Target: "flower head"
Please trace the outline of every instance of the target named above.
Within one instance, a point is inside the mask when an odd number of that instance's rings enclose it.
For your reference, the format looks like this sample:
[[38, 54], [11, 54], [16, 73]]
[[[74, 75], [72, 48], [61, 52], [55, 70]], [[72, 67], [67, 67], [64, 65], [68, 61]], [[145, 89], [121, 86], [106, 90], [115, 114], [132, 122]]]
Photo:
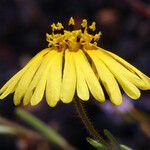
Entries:
[[126, 94], [133, 99], [138, 99], [140, 96], [140, 90], [150, 90], [150, 78], [145, 75], [137, 69], [123, 59], [116, 55], [97, 46], [97, 42], [100, 38], [101, 34], [102, 33], [94, 34], [96, 27], [94, 21], [89, 27], [87, 24], [87, 20], [84, 19], [81, 25], [81, 29], [74, 30], [75, 23], [73, 17], [69, 21], [68, 26], [69, 30], [65, 30], [61, 23], [53, 24], [51, 26], [52, 30], [52, 34], [46, 34], [47, 39], [48, 43], [48, 47], [40, 52], [27, 63], [27, 65], [11, 78], [0, 90], [0, 99], [4, 99], [7, 95], [14, 92], [14, 104], [19, 105], [22, 99], [24, 105], [31, 103], [31, 105], [35, 105], [39, 103], [45, 94], [47, 103], [52, 107], [56, 105], [60, 100], [65, 103], [69, 103], [72, 101], [75, 94], [82, 100], [85, 101], [89, 100], [90, 94], [97, 100], [104, 103], [105, 99], [104, 88], [107, 93], [112, 103], [119, 105], [122, 103], [122, 95], [120, 91], [120, 86]]

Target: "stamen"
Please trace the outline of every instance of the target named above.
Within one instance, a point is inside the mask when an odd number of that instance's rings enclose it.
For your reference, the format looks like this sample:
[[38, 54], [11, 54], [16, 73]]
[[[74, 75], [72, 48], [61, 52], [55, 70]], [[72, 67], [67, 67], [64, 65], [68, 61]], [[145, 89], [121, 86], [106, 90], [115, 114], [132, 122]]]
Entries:
[[98, 41], [100, 38], [100, 37], [102, 34], [100, 31], [99, 33], [94, 35], [94, 41]]
[[87, 20], [85, 19], [84, 18], [81, 24], [81, 26], [82, 34], [85, 30], [86, 28], [87, 30]]
[[95, 31], [96, 29], [96, 23], [94, 21], [89, 27], [90, 30]]
[[73, 18], [74, 17], [71, 17], [68, 24], [70, 31], [73, 31], [74, 29], [75, 22]]
[[90, 43], [92, 43], [92, 45], [95, 41], [95, 39], [93, 37]]
[[94, 34], [94, 33], [96, 29], [96, 24], [94, 21], [88, 28], [87, 24], [88, 24], [86, 19], [83, 20], [81, 24], [81, 29], [74, 29], [75, 23], [73, 17], [71, 17], [68, 23], [68, 25], [70, 30], [64, 30], [64, 26], [59, 21], [56, 25], [54, 22], [51, 26], [52, 30], [52, 35], [46, 34], [46, 39], [49, 43], [48, 46], [56, 49], [59, 51], [64, 51], [67, 49], [69, 49], [71, 51], [76, 51], [80, 49], [84, 49], [83, 50], [87, 49], [87, 50], [92, 48], [97, 45], [97, 41], [100, 39], [101, 33], [100, 31], [98, 34]]
[[58, 21], [57, 26], [57, 33], [64, 34], [64, 28], [61, 22], [60, 24]]
[[53, 40], [52, 36], [47, 33], [46, 34], [46, 39], [49, 43], [52, 39]]
[[85, 19], [84, 18], [81, 24], [81, 25], [83, 28], [87, 28], [87, 20]]
[[57, 29], [59, 30], [64, 29], [63, 25], [61, 25], [63, 24], [58, 22], [57, 25]]
[[57, 28], [54, 22], [51, 26], [52, 30], [53, 33]]
[[75, 25], [75, 21], [74, 21], [73, 17], [71, 17], [68, 24], [70, 26], [71, 25]]

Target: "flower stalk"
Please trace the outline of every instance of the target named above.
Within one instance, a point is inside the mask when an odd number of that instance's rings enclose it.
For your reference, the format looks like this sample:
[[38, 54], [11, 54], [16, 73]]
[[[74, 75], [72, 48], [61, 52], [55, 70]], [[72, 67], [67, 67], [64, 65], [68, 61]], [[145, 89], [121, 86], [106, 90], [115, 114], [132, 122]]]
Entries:
[[89, 132], [91, 136], [99, 142], [106, 146], [108, 146], [108, 145], [105, 141], [100, 135], [94, 127], [89, 117], [88, 116], [84, 107], [83, 101], [82, 101], [78, 98], [77, 97], [74, 101], [77, 111], [80, 117], [86, 128]]

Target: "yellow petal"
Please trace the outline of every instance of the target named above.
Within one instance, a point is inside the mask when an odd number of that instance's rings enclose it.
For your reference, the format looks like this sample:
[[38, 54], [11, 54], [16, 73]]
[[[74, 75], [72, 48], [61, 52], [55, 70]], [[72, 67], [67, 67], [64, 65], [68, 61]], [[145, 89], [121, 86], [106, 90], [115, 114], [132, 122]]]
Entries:
[[122, 96], [117, 82], [116, 81], [116, 80], [113, 75], [102, 61], [99, 59], [98, 58], [96, 54], [97, 53], [93, 53], [94, 50], [91, 50], [87, 51], [87, 52], [93, 61], [97, 70], [99, 77], [103, 84], [109, 96], [111, 101], [116, 105], [120, 105], [122, 101]]
[[13, 93], [15, 90], [16, 85], [20, 79], [24, 72], [25, 71], [21, 70], [11, 78], [5, 85], [1, 88], [0, 93], [1, 94], [0, 99], [4, 99], [5, 97], [11, 93]]
[[127, 95], [133, 99], [138, 99], [139, 98], [141, 94], [138, 88], [133, 84], [125, 78], [119, 73], [118, 74], [114, 72], [115, 76], [117, 79], [119, 83]]
[[123, 76], [126, 78], [136, 86], [140, 89], [143, 89], [145, 87], [145, 83], [135, 74], [129, 70], [127, 69], [113, 58], [108, 54], [104, 53], [106, 52], [100, 51], [98, 49], [99, 56], [101, 57], [105, 57], [105, 58], [107, 61], [107, 63], [111, 64], [116, 67], [113, 69], [119, 70], [117, 71], [122, 72]]
[[49, 70], [51, 66], [51, 59], [53, 59], [55, 53], [56, 55], [56, 52], [52, 51], [50, 51], [45, 57], [43, 60], [43, 64], [41, 64], [41, 66], [43, 69], [43, 70], [38, 83], [37, 84], [35, 88], [35, 90], [32, 96], [31, 101], [31, 105], [37, 105], [42, 99], [44, 95], [44, 90], [45, 92], [47, 77], [48, 79]]
[[144, 74], [136, 68], [120, 57], [113, 53], [105, 50], [101, 49], [102, 51], [108, 54], [115, 59], [120, 63], [130, 70], [131, 71], [133, 72], [140, 77], [145, 84], [141, 89], [143, 90], [147, 90], [150, 89], [150, 78]]
[[63, 55], [63, 51], [61, 52], [59, 52], [55, 51], [57, 52], [56, 56], [52, 59], [51, 66], [49, 69], [48, 74], [47, 80], [46, 93], [46, 99], [49, 106], [54, 107], [56, 105], [60, 98], [61, 81], [62, 79], [62, 63]]
[[65, 52], [65, 61], [64, 68], [63, 77], [61, 89], [61, 96], [60, 96], [62, 101], [65, 103], [67, 103], [71, 102], [73, 98], [75, 93], [76, 83], [76, 77], [75, 66], [73, 58], [72, 54], [73, 56], [74, 52], [71, 52], [67, 50]]
[[15, 90], [14, 97], [14, 104], [16, 105], [20, 104], [20, 102], [26, 91], [32, 79], [40, 64], [42, 59], [40, 56], [39, 59], [35, 60], [37, 61], [33, 63], [31, 67], [26, 70], [26, 71], [22, 76]]
[[85, 78], [82, 68], [80, 66], [80, 62], [78, 60], [78, 56], [76, 55], [76, 51], [73, 55], [73, 59], [75, 63], [76, 72], [77, 84], [77, 94], [79, 98], [85, 101], [89, 100], [89, 91]]
[[114, 75], [117, 80], [127, 95], [133, 99], [136, 99], [140, 97], [140, 92], [136, 86], [132, 83], [125, 77], [124, 76], [124, 71], [123, 73], [122, 68], [118, 67], [118, 64], [117, 66], [115, 62], [114, 64], [114, 61], [108, 57], [106, 56], [108, 55], [103, 55], [103, 53], [97, 53], [98, 58], [104, 62], [109, 69]]
[[94, 97], [97, 100], [101, 102], [104, 102], [105, 100], [104, 94], [100, 84], [90, 65], [88, 62], [88, 61], [84, 53], [80, 50], [77, 53], [76, 51], [76, 56], [75, 58], [78, 63], [79, 66], [76, 66], [80, 68], [83, 73], [85, 79], [89, 89], [91, 93]]
[[26, 105], [30, 102], [32, 96], [39, 81], [40, 81], [40, 77], [41, 78], [44, 71], [47, 66], [47, 61], [49, 61], [45, 59], [47, 58], [48, 60], [48, 57], [50, 61], [51, 59], [55, 53], [55, 50], [51, 51], [49, 51], [49, 53], [44, 56], [43, 57], [41, 61], [40, 67], [39, 67], [34, 76], [30, 84], [27, 89], [27, 90], [23, 99], [23, 104]]
[[22, 76], [31, 65], [36, 62], [36, 60], [43, 56], [45, 54], [50, 50], [48, 49], [46, 49], [44, 50], [39, 53], [28, 62], [26, 66], [22, 69], [9, 80], [0, 90], [0, 94], [3, 93], [0, 97], [0, 99], [3, 99], [4, 98], [9, 94], [15, 91], [16, 86], [18, 83], [18, 82]]

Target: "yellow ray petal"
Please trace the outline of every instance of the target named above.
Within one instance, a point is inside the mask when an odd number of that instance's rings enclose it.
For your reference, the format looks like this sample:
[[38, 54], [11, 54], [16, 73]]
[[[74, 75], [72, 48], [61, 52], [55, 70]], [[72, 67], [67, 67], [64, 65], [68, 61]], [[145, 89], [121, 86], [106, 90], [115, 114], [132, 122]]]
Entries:
[[78, 61], [78, 57], [75, 52], [73, 55], [73, 57], [75, 64], [76, 72], [77, 84], [77, 88], [76, 86], [77, 90], [77, 94], [79, 98], [85, 101], [89, 100], [89, 91], [85, 78], [82, 68], [80, 66], [80, 62]]
[[40, 66], [43, 67], [43, 71], [41, 75], [38, 83], [37, 84], [34, 92], [31, 99], [31, 105], [37, 105], [42, 99], [44, 95], [44, 92], [46, 88], [46, 82], [48, 77], [50, 66], [51, 68], [51, 59], [53, 59], [55, 53], [56, 55], [56, 52], [52, 51], [50, 51], [45, 57], [43, 60], [43, 65]]
[[133, 99], [138, 99], [139, 98], [141, 94], [138, 88], [133, 84], [121, 75], [120, 73], [118, 74], [114, 72], [114, 74], [118, 81], [121, 86], [127, 95]]
[[145, 86], [140, 89], [146, 90], [150, 89], [150, 78], [144, 74], [135, 67], [133, 66], [123, 59], [115, 54], [111, 52], [101, 49], [102, 51], [108, 54], [119, 62], [123, 65], [127, 67], [128, 69], [136, 74], [144, 81], [145, 85]]
[[23, 104], [26, 105], [30, 102], [31, 98], [38, 83], [40, 79], [40, 77], [41, 77], [44, 70], [44, 67], [43, 62], [42, 62], [39, 69], [38, 69], [31, 82], [24, 96], [23, 100]]
[[16, 85], [20, 79], [24, 72], [25, 71], [21, 70], [11, 78], [5, 85], [1, 88], [0, 93], [1, 94], [0, 99], [4, 99], [5, 97], [11, 93], [13, 93], [15, 90]]
[[106, 59], [108, 64], [109, 63], [111, 65], [115, 66], [115, 68], [113, 69], [119, 70], [117, 71], [122, 72], [123, 76], [126, 78], [136, 86], [140, 89], [144, 89], [145, 87], [145, 82], [142, 81], [144, 80], [142, 80], [135, 74], [127, 69], [113, 58], [109, 55], [102, 51], [99, 51], [98, 49], [99, 57], [105, 57], [105, 61]]
[[27, 69], [34, 63], [35, 63], [37, 59], [38, 59], [48, 52], [49, 50], [50, 49], [46, 49], [44, 50], [39, 53], [28, 62], [26, 66], [22, 69], [9, 80], [0, 90], [0, 94], [3, 93], [0, 97], [0, 99], [3, 99], [4, 98], [9, 94], [15, 91], [15, 88], [18, 82]]
[[31, 67], [26, 70], [26, 71], [22, 76], [15, 90], [14, 97], [14, 101], [15, 105], [21, 104], [20, 103], [20, 102], [26, 91], [32, 79], [40, 64], [42, 59], [42, 57], [39, 57], [39, 59], [37, 59], [37, 61], [33, 63]]
[[31, 105], [33, 106], [38, 104], [42, 99], [43, 98], [45, 89], [47, 76], [48, 74], [48, 68], [47, 70], [48, 66], [44, 71], [41, 78], [36, 87], [34, 92], [30, 101], [31, 101]]
[[30, 60], [24, 68], [22, 69], [16, 74], [8, 81], [6, 83], [0, 90], [0, 94], [6, 90], [11, 84], [16, 85], [18, 80], [19, 80], [26, 70], [35, 62], [36, 62], [37, 58], [38, 60], [40, 56], [41, 57], [49, 51], [48, 47], [47, 49], [43, 50]]
[[120, 105], [122, 101], [122, 96], [117, 82], [116, 81], [116, 80], [113, 75], [106, 66], [99, 58], [98, 60], [96, 53], [93, 53], [93, 49], [92, 51], [90, 50], [88, 51], [87, 52], [93, 61], [97, 70], [99, 77], [103, 84], [109, 96], [111, 101], [116, 105]]
[[109, 69], [114, 75], [117, 80], [127, 95], [133, 99], [138, 99], [140, 96], [140, 92], [136, 86], [132, 83], [125, 77], [124, 78], [124, 73], [117, 65], [116, 67], [116, 63], [112, 63], [114, 62], [106, 56], [108, 55], [104, 55], [101, 53], [98, 54], [97, 52], [97, 54], [98, 58], [104, 62]]
[[34, 76], [27, 90], [23, 99], [23, 104], [26, 105], [30, 102], [32, 96], [37, 85], [40, 80], [40, 78], [41, 78], [44, 71], [47, 65], [47, 61], [49, 61], [45, 59], [47, 58], [48, 60], [48, 57], [50, 61], [55, 53], [56, 53], [54, 49], [53, 51], [49, 51], [49, 53], [44, 56], [41, 62], [40, 66]]
[[51, 66], [48, 71], [47, 83], [46, 88], [46, 99], [49, 106], [54, 107], [56, 105], [60, 98], [60, 90], [61, 86], [62, 74], [62, 63], [63, 55], [63, 51], [61, 52], [59, 52], [55, 51], [57, 52], [56, 56], [52, 59]]
[[83, 73], [85, 79], [89, 89], [91, 93], [94, 97], [97, 100], [101, 102], [104, 102], [105, 100], [104, 94], [100, 84], [90, 65], [88, 62], [88, 60], [87, 60], [85, 55], [80, 49], [77, 53], [76, 51], [76, 58], [75, 58], [78, 62], [79, 67]]
[[76, 77], [75, 66], [73, 58], [73, 56], [72, 56], [74, 52], [71, 52], [67, 50], [65, 52], [65, 61], [64, 68], [63, 77], [61, 89], [61, 96], [60, 96], [62, 101], [65, 103], [67, 103], [71, 102], [73, 98], [75, 93], [76, 81]]

